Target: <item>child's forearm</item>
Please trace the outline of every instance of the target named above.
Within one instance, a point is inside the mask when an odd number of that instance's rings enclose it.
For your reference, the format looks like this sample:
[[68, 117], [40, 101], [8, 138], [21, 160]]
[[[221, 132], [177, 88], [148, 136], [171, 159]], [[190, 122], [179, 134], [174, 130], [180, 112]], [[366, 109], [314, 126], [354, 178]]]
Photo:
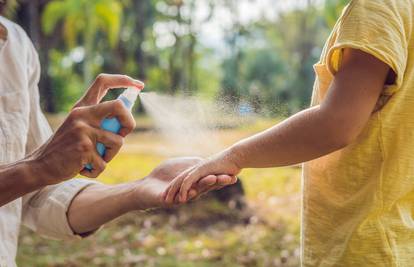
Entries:
[[303, 111], [270, 129], [257, 135], [242, 141], [233, 146], [230, 150], [234, 156], [237, 164], [241, 167], [263, 167], [284, 166], [309, 161], [330, 153], [346, 146], [357, 137], [365, 126], [371, 116], [391, 69], [388, 65], [374, 57], [359, 50], [345, 49], [340, 68], [333, 79], [328, 91], [321, 105]]
[[228, 151], [230, 158], [241, 168], [254, 168], [277, 167], [291, 165], [308, 161], [315, 159], [344, 147], [351, 141], [352, 137], [347, 134], [347, 131], [340, 121], [336, 121], [335, 115], [327, 115], [319, 105], [301, 112], [291, 117], [279, 124], [265, 131], [243, 140], [232, 146]]

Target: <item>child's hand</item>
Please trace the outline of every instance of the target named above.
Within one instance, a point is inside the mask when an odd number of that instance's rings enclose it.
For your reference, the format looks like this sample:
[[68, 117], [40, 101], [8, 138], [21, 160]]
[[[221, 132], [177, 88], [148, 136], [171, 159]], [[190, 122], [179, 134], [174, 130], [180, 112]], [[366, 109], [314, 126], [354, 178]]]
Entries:
[[174, 179], [168, 187], [164, 194], [164, 200], [166, 204], [171, 205], [175, 202], [179, 202], [183, 203], [188, 201], [190, 199], [189, 192], [191, 188], [195, 185], [204, 177], [211, 175], [227, 175], [233, 178], [232, 182], [234, 183], [238, 180], [234, 177], [241, 171], [237, 164], [232, 160], [230, 156], [230, 152], [225, 151], [207, 160], [205, 160], [183, 172]]

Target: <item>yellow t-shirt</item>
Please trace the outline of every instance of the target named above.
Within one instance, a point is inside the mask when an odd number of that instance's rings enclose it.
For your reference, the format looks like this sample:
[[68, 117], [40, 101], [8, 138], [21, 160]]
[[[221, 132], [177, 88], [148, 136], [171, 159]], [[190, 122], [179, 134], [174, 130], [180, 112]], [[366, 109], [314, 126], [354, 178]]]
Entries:
[[395, 84], [385, 86], [378, 103], [380, 109], [373, 113], [368, 123], [358, 138], [349, 146], [341, 150], [305, 164], [303, 184], [302, 237], [302, 266], [414, 266], [414, 99], [414, 0], [352, 0], [346, 8], [334, 28], [325, 46], [319, 63], [315, 65], [316, 79], [311, 105], [317, 105], [322, 102], [341, 63], [342, 52], [344, 48], [355, 48], [371, 54], [389, 65], [397, 75]]

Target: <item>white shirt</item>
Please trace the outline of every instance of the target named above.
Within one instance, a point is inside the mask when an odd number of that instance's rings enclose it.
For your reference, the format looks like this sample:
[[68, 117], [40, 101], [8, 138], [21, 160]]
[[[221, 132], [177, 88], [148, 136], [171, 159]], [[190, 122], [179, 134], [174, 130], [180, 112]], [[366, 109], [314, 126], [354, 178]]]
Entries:
[[[20, 27], [12, 22], [0, 16], [0, 22], [7, 30], [7, 37], [0, 51], [0, 164], [10, 163], [21, 159], [45, 142], [53, 133], [40, 108], [38, 86], [40, 74], [40, 67], [37, 53], [28, 37]], [[57, 239], [67, 239], [76, 238], [68, 223], [66, 212], [75, 195], [93, 182], [79, 179], [75, 179], [56, 185], [46, 187], [0, 207], [0, 267], [15, 267], [15, 261], [20, 224], [22, 224], [44, 236]]]

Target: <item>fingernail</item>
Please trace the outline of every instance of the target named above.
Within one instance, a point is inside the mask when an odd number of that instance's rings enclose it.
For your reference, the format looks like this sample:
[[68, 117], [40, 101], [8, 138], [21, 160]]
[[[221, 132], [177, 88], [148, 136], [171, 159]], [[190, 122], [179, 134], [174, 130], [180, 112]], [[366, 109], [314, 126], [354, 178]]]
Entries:
[[196, 196], [196, 192], [194, 191], [190, 191], [189, 196], [190, 198], [194, 198]]

